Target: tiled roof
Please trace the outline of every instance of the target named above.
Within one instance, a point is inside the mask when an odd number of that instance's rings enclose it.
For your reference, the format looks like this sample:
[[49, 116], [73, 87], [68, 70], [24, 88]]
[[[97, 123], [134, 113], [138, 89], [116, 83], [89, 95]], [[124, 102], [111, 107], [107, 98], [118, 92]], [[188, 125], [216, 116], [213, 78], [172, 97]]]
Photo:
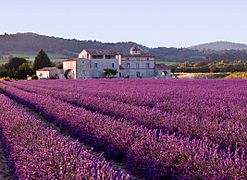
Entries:
[[73, 58], [65, 60], [62, 62], [68, 62], [79, 61], [83, 59], [83, 60], [87, 60], [89, 59], [81, 58]]
[[77, 61], [79, 59], [76, 58], [74, 59], [68, 59], [63, 62]]
[[36, 70], [39, 71], [48, 71], [57, 70], [59, 68], [55, 67], [43, 67], [43, 68]]
[[150, 53], [143, 53], [134, 55], [134, 54], [127, 53], [125, 54], [121, 54], [122, 57], [155, 57], [155, 55]]
[[155, 64], [155, 68], [160, 70], [164, 70], [168, 68], [166, 64]]
[[111, 50], [104, 50], [90, 49], [85, 49], [85, 51], [86, 51], [91, 55], [111, 55], [112, 56], [117, 55], [119, 54], [115, 51]]

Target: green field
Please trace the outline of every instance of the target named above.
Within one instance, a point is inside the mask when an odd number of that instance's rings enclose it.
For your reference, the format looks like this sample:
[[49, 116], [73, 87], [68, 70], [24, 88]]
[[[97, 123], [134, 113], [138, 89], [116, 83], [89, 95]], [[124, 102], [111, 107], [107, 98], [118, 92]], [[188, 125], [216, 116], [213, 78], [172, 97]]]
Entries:
[[164, 64], [169, 65], [178, 64], [178, 62], [172, 62], [160, 61], [155, 62], [158, 64]]
[[6, 61], [0, 61], [0, 65], [2, 65], [8, 62]]
[[[13, 55], [11, 56], [17, 57], [21, 57], [32, 60], [33, 59], [35, 59], [36, 55], [37, 57], [38, 52], [18, 52], [14, 51], [16, 52], [11, 52], [9, 53]], [[47, 53], [50, 59], [53, 60], [65, 59], [69, 58], [71, 58], [67, 56], [62, 54], [54, 53]]]

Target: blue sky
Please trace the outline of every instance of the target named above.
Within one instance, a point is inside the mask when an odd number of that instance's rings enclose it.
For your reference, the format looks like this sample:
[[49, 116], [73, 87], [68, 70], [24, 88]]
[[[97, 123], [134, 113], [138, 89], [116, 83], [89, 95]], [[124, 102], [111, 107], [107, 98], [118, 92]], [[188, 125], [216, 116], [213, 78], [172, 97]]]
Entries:
[[97, 40], [105, 42], [134, 41], [150, 47], [164, 46], [169, 47], [183, 47], [212, 41], [223, 40], [245, 43], [247, 42], [247, 0], [131, 0], [54, 0], [44, 0], [40, 1], [34, 0], [3, 0], [0, 4], [0, 33], [33, 32], [46, 35], [68, 38], [74, 38], [82, 40]]

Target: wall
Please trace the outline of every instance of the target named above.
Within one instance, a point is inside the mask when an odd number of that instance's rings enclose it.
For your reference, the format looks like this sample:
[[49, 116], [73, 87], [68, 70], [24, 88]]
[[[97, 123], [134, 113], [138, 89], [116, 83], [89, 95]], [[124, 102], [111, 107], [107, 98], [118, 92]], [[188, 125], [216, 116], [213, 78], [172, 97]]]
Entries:
[[60, 74], [64, 73], [63, 72], [63, 70], [61, 69], [54, 69], [56, 70], [51, 70], [49, 73], [49, 77], [52, 78], [59, 78]]
[[[137, 74], [138, 73], [143, 78], [147, 78], [156, 76], [155, 75], [155, 61], [153, 60], [124, 60], [122, 59], [121, 65], [123, 69], [122, 68], [120, 72], [122, 77], [127, 76], [131, 77], [129, 78], [134, 78], [138, 77]], [[149, 63], [149, 68], [145, 65], [148, 63]], [[129, 62], [130, 66], [128, 67], [127, 65]], [[137, 64], [139, 64], [139, 68], [138, 69]]]
[[[102, 76], [104, 68], [105, 69], [116, 69], [119, 73], [119, 61], [116, 59], [91, 59], [91, 65], [93, 73], [92, 76], [94, 78], [98, 78]], [[98, 65], [98, 67], [95, 67], [95, 63], [99, 64]], [[112, 63], [114, 63], [114, 68], [112, 67]], [[118, 75], [115, 76], [118, 77]]]
[[63, 68], [64, 72], [67, 72], [65, 71], [69, 69], [72, 71], [69, 73], [69, 77], [72, 79], [76, 79], [76, 61], [64, 61], [63, 64]]
[[49, 77], [49, 71], [36, 71], [36, 75], [37, 75], [39, 79], [49, 79], [50, 75]]
[[90, 60], [86, 59], [78, 59], [76, 63], [76, 70], [77, 68], [76, 75], [77, 79], [83, 79], [90, 78], [92, 77], [92, 73]]

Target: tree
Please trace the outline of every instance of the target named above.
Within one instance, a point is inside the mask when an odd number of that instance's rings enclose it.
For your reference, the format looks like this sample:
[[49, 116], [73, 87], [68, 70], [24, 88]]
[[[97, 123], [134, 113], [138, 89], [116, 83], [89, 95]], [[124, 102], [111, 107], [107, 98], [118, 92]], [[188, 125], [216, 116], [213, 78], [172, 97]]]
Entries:
[[114, 76], [119, 72], [117, 70], [113, 69], [104, 69], [104, 75], [109, 78], [110, 77]]
[[27, 60], [24, 58], [22, 58], [14, 57], [10, 59], [6, 65], [5, 64], [6, 69], [16, 71], [20, 65], [24, 64], [22, 63], [27, 63]]
[[52, 65], [51, 61], [48, 56], [43, 49], [41, 50], [40, 51], [36, 57], [33, 64], [33, 68], [35, 71], [44, 67], [50, 67]]
[[32, 75], [33, 73], [33, 71], [27, 63], [24, 63], [20, 66], [19, 66], [16, 72], [16, 78], [19, 79], [27, 79], [27, 75]]

